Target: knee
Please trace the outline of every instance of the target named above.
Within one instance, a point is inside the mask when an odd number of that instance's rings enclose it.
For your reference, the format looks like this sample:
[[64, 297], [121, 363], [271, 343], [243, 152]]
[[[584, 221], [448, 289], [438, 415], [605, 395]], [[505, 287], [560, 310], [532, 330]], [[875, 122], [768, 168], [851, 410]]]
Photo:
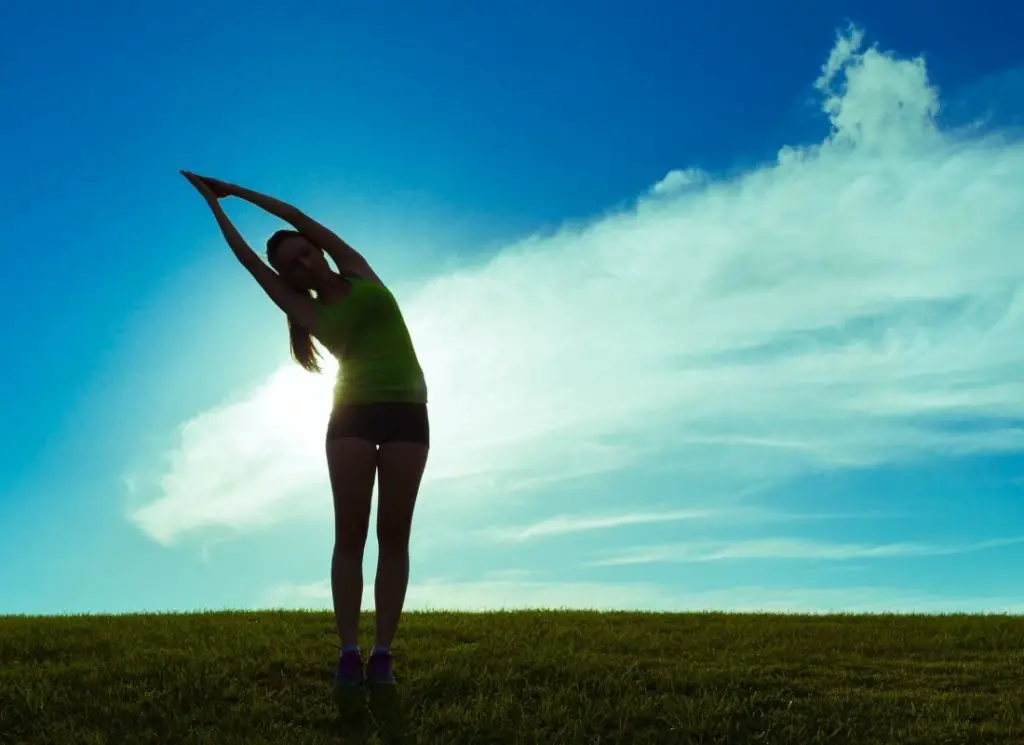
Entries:
[[336, 554], [347, 557], [361, 558], [364, 552], [368, 527], [365, 523], [361, 525], [354, 525], [336, 526], [334, 550]]
[[408, 553], [410, 527], [402, 521], [379, 519], [377, 525], [378, 551], [383, 554], [399, 555]]

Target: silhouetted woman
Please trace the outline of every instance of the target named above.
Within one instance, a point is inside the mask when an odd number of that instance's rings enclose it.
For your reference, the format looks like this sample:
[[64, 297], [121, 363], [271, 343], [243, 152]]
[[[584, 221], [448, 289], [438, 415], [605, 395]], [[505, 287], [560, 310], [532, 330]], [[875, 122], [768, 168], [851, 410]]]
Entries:
[[[341, 649], [334, 676], [336, 685], [358, 685], [364, 681], [363, 660], [356, 640], [363, 587], [362, 565], [375, 479], [379, 479], [377, 532], [379, 555], [375, 584], [376, 642], [366, 665], [365, 679], [374, 683], [394, 683], [391, 648], [405, 599], [409, 573], [409, 542], [414, 506], [430, 448], [426, 382], [397, 301], [359, 252], [301, 211], [274, 198], [231, 184], [181, 171], [206, 200], [234, 254], [287, 316], [293, 358], [307, 371], [320, 371], [314, 337], [340, 362], [326, 438], [326, 453], [335, 513], [335, 539], [331, 568], [332, 596]], [[223, 211], [219, 198], [239, 196], [291, 224], [296, 229], [276, 231], [267, 242], [268, 267], [247, 244]], [[338, 271], [332, 270], [324, 254], [332, 259]]]

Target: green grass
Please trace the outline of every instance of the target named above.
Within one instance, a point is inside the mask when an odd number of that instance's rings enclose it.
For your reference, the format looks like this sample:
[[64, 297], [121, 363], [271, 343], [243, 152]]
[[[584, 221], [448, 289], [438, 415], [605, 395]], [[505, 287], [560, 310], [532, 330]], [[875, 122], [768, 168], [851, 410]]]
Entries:
[[331, 619], [327, 613], [267, 612], [93, 617], [0, 617], [0, 743], [39, 743], [247, 743], [407, 742], [412, 743], [795, 743], [861, 743], [910, 744], [1024, 743], [1024, 618], [999, 616], [820, 616], [547, 612], [477, 614], [413, 613], [405, 616], [396, 655], [400, 683], [393, 695], [351, 696], [337, 703], [330, 694], [329, 678], [336, 651]]

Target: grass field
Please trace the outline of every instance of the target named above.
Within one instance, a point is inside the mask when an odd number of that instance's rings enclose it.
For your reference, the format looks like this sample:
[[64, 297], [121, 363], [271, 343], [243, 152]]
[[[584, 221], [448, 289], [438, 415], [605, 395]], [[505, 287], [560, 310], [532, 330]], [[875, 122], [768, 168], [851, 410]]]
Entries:
[[93, 617], [0, 617], [0, 743], [247, 743], [336, 743], [340, 742], [489, 743], [864, 743], [909, 744], [1024, 743], [1024, 618], [999, 616], [827, 616], [541, 612], [477, 614], [415, 613], [406, 615], [396, 652], [399, 686], [391, 693], [359, 694], [335, 701], [328, 682], [336, 650], [331, 618], [327, 613], [266, 612]]

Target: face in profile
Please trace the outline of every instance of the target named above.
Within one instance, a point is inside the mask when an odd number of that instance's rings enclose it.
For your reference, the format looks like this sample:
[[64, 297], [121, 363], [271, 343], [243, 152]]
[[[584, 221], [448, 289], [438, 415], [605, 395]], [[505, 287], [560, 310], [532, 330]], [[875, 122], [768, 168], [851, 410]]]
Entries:
[[305, 290], [313, 288], [317, 280], [331, 270], [322, 251], [302, 235], [289, 235], [271, 245], [268, 255], [271, 264], [285, 280], [298, 289]]

